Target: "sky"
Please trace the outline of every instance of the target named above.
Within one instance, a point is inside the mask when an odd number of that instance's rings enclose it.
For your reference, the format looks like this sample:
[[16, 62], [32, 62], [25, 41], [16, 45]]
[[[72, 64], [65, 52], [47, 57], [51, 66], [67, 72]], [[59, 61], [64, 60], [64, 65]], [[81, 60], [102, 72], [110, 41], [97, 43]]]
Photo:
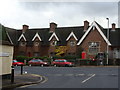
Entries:
[[69, 1], [65, 0], [67, 1], [60, 0], [59, 1], [51, 0], [53, 1], [47, 0], [43, 2], [42, 0], [0, 0], [0, 23], [7, 27], [18, 29], [21, 29], [23, 24], [25, 24], [29, 26], [29, 28], [49, 28], [49, 23], [51, 22], [55, 22], [58, 26], [59, 27], [83, 26], [84, 24], [83, 22], [86, 20], [90, 22], [90, 25], [93, 21], [97, 21], [102, 27], [107, 28], [108, 22], [106, 18], [109, 18], [109, 26], [110, 28], [112, 23], [116, 23], [116, 27], [118, 27], [118, 1], [120, 0], [109, 0], [105, 2], [104, 2], [105, 0], [102, 1], [102, 2], [98, 0], [98, 2], [97, 2], [93, 0], [88, 2], [87, 0], [84, 0], [84, 2], [79, 0]]

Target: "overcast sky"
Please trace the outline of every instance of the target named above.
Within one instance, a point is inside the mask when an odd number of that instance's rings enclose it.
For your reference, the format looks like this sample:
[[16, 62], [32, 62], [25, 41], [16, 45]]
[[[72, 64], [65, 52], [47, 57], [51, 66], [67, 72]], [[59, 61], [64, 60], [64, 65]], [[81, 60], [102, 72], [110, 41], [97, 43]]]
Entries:
[[77, 26], [81, 26], [83, 25], [83, 21], [87, 20], [91, 23], [90, 24], [95, 20], [96, 21], [102, 26], [106, 28], [107, 28], [107, 22], [106, 18], [109, 18], [110, 20], [110, 28], [112, 23], [116, 23], [116, 27], [118, 27], [118, 4], [117, 0], [116, 2], [44, 2], [34, 1], [33, 3], [33, 0], [31, 1], [24, 1], [20, 2], [16, 0], [0, 0], [0, 23], [8, 27], [9, 27], [17, 29], [21, 29], [23, 24], [25, 24], [29, 25], [30, 28], [48, 28], [50, 22], [54, 22], [58, 24], [58, 27]]

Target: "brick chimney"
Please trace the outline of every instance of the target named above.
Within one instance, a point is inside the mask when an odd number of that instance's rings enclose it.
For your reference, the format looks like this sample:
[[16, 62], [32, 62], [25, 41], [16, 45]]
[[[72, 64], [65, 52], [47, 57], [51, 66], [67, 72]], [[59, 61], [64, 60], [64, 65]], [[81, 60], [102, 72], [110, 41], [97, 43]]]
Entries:
[[56, 27], [57, 29], [57, 24], [53, 22], [51, 22], [50, 25], [50, 32], [55, 32]]
[[115, 31], [116, 24], [114, 23], [112, 23], [112, 29], [110, 30]]
[[28, 31], [29, 27], [28, 25], [23, 25], [22, 32], [23, 33], [27, 32], [26, 31], [27, 29]]
[[87, 20], [85, 21], [84, 22], [84, 31], [86, 31], [87, 30], [89, 26], [89, 22]]

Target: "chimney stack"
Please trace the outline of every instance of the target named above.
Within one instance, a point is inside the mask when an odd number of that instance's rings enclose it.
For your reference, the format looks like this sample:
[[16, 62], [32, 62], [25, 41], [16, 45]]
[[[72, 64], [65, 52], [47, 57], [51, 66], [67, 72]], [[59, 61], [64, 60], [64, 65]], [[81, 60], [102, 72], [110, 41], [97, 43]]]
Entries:
[[22, 32], [23, 33], [27, 32], [26, 31], [27, 29], [28, 31], [29, 27], [28, 25], [23, 25]]
[[57, 24], [53, 22], [51, 22], [50, 25], [50, 32], [55, 32], [56, 27], [57, 29]]
[[89, 22], [87, 20], [85, 21], [84, 22], [84, 31], [86, 31], [87, 30], [89, 26]]
[[112, 29], [110, 30], [115, 31], [116, 25], [115, 23], [112, 23]]

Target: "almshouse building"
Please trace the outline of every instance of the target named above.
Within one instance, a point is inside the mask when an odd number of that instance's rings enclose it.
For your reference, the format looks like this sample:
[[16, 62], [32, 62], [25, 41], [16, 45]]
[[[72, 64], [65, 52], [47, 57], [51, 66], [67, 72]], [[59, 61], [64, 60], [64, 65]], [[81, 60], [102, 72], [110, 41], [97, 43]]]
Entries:
[[99, 24], [95, 21], [94, 20], [90, 26], [88, 21], [84, 21], [84, 26], [66, 27], [58, 27], [57, 24], [53, 22], [51, 23], [49, 28], [43, 28], [29, 29], [29, 26], [27, 25], [23, 25], [23, 28], [20, 30], [13, 29], [9, 28], [6, 28], [6, 30], [11, 41], [14, 45], [14, 56], [22, 55], [31, 57], [34, 56], [49, 56], [49, 57], [57, 55], [66, 56], [66, 55], [71, 56], [77, 56], [81, 55], [80, 50], [81, 50], [86, 53], [86, 58], [90, 58], [95, 56], [97, 53], [101, 52], [106, 53], [107, 47], [108, 44], [109, 46], [109, 58], [120, 58], [120, 28], [116, 28], [114, 23], [112, 24], [112, 28], [109, 28], [109, 41], [107, 38], [107, 28], [104, 28]]

